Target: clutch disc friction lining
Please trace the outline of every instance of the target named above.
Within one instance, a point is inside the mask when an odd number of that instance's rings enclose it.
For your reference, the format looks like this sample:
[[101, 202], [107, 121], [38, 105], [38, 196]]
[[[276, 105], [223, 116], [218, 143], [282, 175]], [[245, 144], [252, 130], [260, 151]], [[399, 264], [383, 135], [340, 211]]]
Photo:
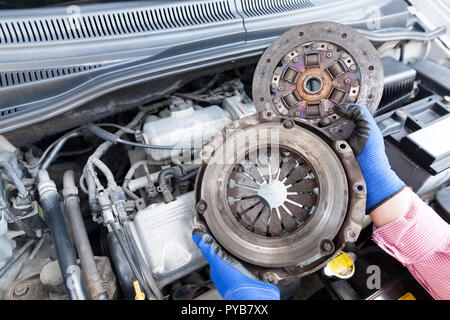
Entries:
[[[334, 113], [334, 106], [341, 103], [352, 102], [364, 104], [372, 113], [376, 110], [381, 98], [383, 87], [383, 68], [376, 50], [367, 38], [355, 30], [347, 26], [330, 22], [314, 22], [296, 27], [286, 32], [278, 38], [266, 49], [259, 62], [254, 73], [252, 93], [257, 111], [272, 110], [278, 114], [314, 120], [321, 122], [328, 118], [337, 121], [337, 117]], [[322, 125], [326, 125], [331, 122], [327, 120]]]

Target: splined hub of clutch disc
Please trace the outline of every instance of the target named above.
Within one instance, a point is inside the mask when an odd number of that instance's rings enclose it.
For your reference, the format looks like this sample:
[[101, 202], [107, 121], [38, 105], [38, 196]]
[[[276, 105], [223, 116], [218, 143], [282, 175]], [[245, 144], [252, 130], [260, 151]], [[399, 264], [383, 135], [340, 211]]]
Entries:
[[375, 111], [381, 98], [383, 86], [383, 71], [381, 62], [374, 47], [364, 36], [353, 29], [344, 25], [328, 22], [316, 22], [303, 25], [292, 29], [283, 34], [270, 45], [261, 57], [254, 74], [253, 83], [253, 97], [257, 111], [272, 110], [278, 114], [301, 118], [311, 119], [325, 126], [337, 121], [339, 117], [334, 114], [334, 106], [347, 102], [356, 102], [366, 105], [371, 112]]
[[323, 129], [311, 124], [308, 120], [277, 116], [268, 110], [235, 122], [228, 126], [202, 150], [202, 165], [197, 176], [195, 192], [199, 226], [211, 233], [220, 244], [234, 256], [247, 263], [249, 268], [263, 278], [267, 272], [276, 273], [282, 278], [307, 274], [321, 267], [341, 249], [346, 242], [354, 242], [360, 232], [365, 206], [365, 184], [356, 160], [349, 145], [344, 140], [336, 140]]

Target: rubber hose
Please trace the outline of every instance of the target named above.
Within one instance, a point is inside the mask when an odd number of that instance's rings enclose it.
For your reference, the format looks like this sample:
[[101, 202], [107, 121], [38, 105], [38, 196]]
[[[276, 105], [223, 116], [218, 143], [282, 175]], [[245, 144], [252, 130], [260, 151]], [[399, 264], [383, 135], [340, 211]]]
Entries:
[[4, 168], [8, 176], [16, 187], [19, 193], [19, 197], [23, 198], [27, 198], [29, 193], [28, 192], [25, 186], [17, 175], [12, 165], [8, 162], [4, 161], [0, 161], [0, 166]]
[[62, 210], [59, 204], [59, 196], [54, 183], [49, 177], [46, 170], [39, 170], [38, 175], [39, 181], [38, 188], [40, 196], [40, 200], [47, 222], [49, 226], [59, 265], [69, 296], [71, 300], [87, 300], [88, 298], [84, 285], [81, 278], [81, 271], [77, 263], [74, 249], [72, 246], [67, 228]]
[[56, 158], [59, 152], [67, 141], [72, 138], [75, 137], [81, 136], [81, 132], [74, 132], [70, 134], [61, 139], [54, 147], [50, 154], [47, 157], [41, 166], [42, 169], [47, 169], [50, 165]]
[[129, 251], [129, 249], [127, 245], [119, 231], [119, 230], [116, 225], [113, 221], [111, 221], [107, 224], [109, 224], [116, 238], [117, 239], [122, 250], [125, 255], [128, 262], [132, 270], [134, 275], [142, 287], [145, 294], [146, 294], [147, 298], [148, 299], [153, 296], [150, 290], [144, 281], [144, 280]]
[[72, 170], [67, 170], [64, 174], [63, 178], [65, 210], [71, 227], [75, 244], [79, 257], [82, 269], [92, 298], [96, 300], [107, 300], [108, 296], [107, 292], [103, 286], [103, 282], [97, 268], [97, 265], [95, 259], [89, 240], [79, 203], [78, 191], [76, 187], [74, 173]]
[[172, 167], [170, 168], [162, 169], [158, 177], [158, 183], [164, 198], [165, 202], [173, 201], [173, 196], [170, 191], [166, 180], [169, 175], [174, 177], [177, 181], [186, 181], [196, 176], [198, 171], [198, 167], [192, 170], [185, 174], [183, 174], [181, 167]]
[[136, 257], [137, 257], [138, 263], [142, 268], [144, 272], [144, 276], [148, 281], [150, 288], [158, 300], [163, 300], [163, 296], [150, 271], [144, 259], [141, 254], [132, 234], [131, 228], [128, 222], [125, 222], [124, 225], [125, 234], [134, 252]]

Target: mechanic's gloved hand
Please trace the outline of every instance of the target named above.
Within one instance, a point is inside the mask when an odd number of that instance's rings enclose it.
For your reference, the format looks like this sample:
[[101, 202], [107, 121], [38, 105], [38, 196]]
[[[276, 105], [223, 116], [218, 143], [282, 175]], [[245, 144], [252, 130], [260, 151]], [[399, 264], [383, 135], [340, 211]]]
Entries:
[[279, 289], [274, 285], [262, 282], [246, 269], [243, 265], [233, 258], [226, 254], [212, 236], [198, 229], [194, 229], [192, 235], [193, 240], [201, 250], [206, 259], [209, 263], [210, 267], [210, 274], [211, 278], [222, 297], [227, 300], [280, 300], [280, 295]]
[[390, 166], [386, 155], [383, 137], [374, 119], [366, 107], [360, 104], [344, 104], [336, 107], [337, 112], [354, 121], [356, 127], [348, 141], [354, 152], [363, 174], [366, 183], [367, 195], [366, 209], [368, 214], [377, 207], [397, 193], [402, 190], [405, 185], [397, 176]]

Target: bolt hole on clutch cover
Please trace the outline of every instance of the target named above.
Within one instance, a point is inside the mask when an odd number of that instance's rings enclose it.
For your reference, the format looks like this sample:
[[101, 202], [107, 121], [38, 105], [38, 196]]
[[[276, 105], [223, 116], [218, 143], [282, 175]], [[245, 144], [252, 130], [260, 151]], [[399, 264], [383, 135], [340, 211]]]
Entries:
[[203, 149], [201, 166], [196, 180], [195, 193], [198, 215], [198, 224], [206, 231], [211, 232], [218, 242], [234, 256], [246, 263], [250, 270], [262, 278], [269, 272], [278, 274], [278, 279], [301, 276], [312, 272], [323, 266], [330, 259], [348, 242], [354, 242], [360, 231], [365, 207], [365, 184], [356, 160], [346, 141], [336, 140], [323, 129], [311, 124], [308, 120], [279, 116], [270, 111], [264, 111], [231, 123]]
[[375, 48], [365, 36], [348, 26], [330, 22], [315, 22], [302, 25], [289, 30], [276, 39], [266, 50], [259, 61], [254, 74], [252, 94], [257, 111], [272, 110], [277, 114], [313, 120], [319, 125], [329, 125], [330, 121], [321, 122], [332, 114], [331, 120], [337, 121], [339, 116], [334, 114], [334, 106], [347, 102], [364, 104], [373, 113], [377, 108], [382, 95], [383, 83], [383, 70], [381, 62]]

